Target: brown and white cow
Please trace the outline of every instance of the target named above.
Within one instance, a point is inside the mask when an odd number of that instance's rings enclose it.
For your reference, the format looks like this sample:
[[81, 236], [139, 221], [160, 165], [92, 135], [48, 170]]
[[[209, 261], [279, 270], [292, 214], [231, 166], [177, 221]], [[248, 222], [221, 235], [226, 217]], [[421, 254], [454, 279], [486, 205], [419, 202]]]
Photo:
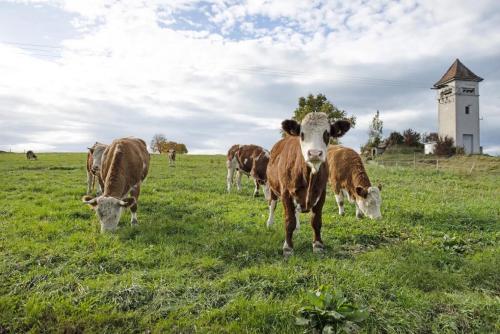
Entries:
[[230, 192], [234, 177], [235, 170], [237, 172], [236, 183], [239, 192], [241, 189], [241, 181], [242, 173], [253, 178], [255, 186], [253, 196], [258, 196], [260, 185], [264, 186], [264, 194], [267, 199], [268, 195], [268, 189], [266, 183], [266, 171], [269, 160], [269, 151], [257, 145], [233, 145], [229, 150], [227, 154], [227, 161], [226, 163], [228, 171], [227, 178], [227, 191]]
[[288, 135], [276, 143], [271, 151], [271, 155], [267, 170], [268, 183], [270, 188], [269, 215], [267, 222], [269, 228], [274, 222], [274, 211], [279, 197], [282, 201], [285, 215], [285, 228], [286, 234], [283, 249], [284, 257], [293, 254], [293, 233], [299, 224], [299, 213], [312, 211], [311, 224], [314, 231], [313, 252], [321, 252], [325, 249], [321, 238], [322, 210], [326, 194], [326, 186], [328, 178], [328, 167], [326, 159], [327, 146], [331, 137], [342, 137], [350, 128], [350, 122], [342, 120], [330, 123], [326, 113], [308, 113], [300, 124], [294, 120], [286, 120], [282, 122], [282, 128]]
[[354, 203], [356, 207], [356, 217], [361, 218], [365, 215], [372, 219], [378, 219], [382, 217], [380, 209], [381, 203], [381, 184], [377, 187], [372, 186], [363, 164], [361, 157], [354, 150], [338, 145], [329, 147], [327, 157], [329, 168], [329, 177], [330, 183], [334, 192], [340, 215], [344, 215], [344, 195], [348, 199], [350, 203]]
[[[137, 224], [137, 205], [141, 184], [148, 174], [150, 156], [147, 150], [146, 144], [143, 140], [135, 138], [121, 138], [113, 141], [105, 150], [102, 156], [102, 167], [100, 171], [100, 175], [104, 185], [103, 190], [103, 194], [94, 198], [87, 196], [83, 197], [83, 202], [92, 206], [96, 211], [101, 223], [101, 232], [113, 230], [117, 227], [123, 208], [129, 207], [132, 213], [131, 224], [133, 225]], [[126, 197], [130, 194], [131, 197]]]
[[176, 153], [175, 149], [171, 148], [172, 149], [168, 149], [167, 153], [170, 167], [171, 166], [175, 166]]
[[95, 181], [98, 180], [98, 194], [102, 193], [102, 180], [99, 179], [99, 171], [101, 167], [102, 160], [102, 156], [104, 151], [108, 145], [103, 144], [98, 142], [96, 142], [92, 147], [88, 148], [87, 161], [86, 165], [87, 175], [87, 195], [90, 195], [94, 187]]

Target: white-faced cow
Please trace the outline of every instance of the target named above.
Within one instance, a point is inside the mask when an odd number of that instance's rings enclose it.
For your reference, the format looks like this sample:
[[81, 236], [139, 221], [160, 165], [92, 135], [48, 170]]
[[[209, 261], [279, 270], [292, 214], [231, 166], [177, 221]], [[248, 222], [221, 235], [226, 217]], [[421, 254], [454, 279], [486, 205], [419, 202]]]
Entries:
[[176, 154], [176, 153], [175, 149], [171, 148], [167, 150], [167, 153], [170, 167], [171, 166], [175, 166]]
[[233, 145], [229, 150], [227, 154], [227, 161], [226, 163], [228, 171], [227, 178], [227, 191], [230, 192], [234, 177], [235, 170], [237, 172], [236, 183], [239, 192], [241, 189], [241, 180], [242, 174], [253, 177], [255, 187], [253, 195], [257, 196], [259, 192], [259, 187], [264, 185], [264, 194], [267, 199], [269, 194], [267, 185], [266, 184], [266, 171], [270, 155], [268, 151], [261, 147], [256, 145]]
[[381, 203], [381, 184], [377, 187], [372, 186], [364, 167], [361, 157], [354, 150], [339, 145], [337, 146], [332, 146], [328, 149], [327, 158], [329, 166], [329, 180], [334, 192], [340, 215], [344, 215], [344, 195], [352, 203], [356, 205], [356, 217], [360, 218], [365, 215], [372, 219], [377, 219], [381, 218], [381, 213], [380, 209]]
[[26, 153], [26, 158], [29, 160], [37, 160], [37, 156], [35, 154], [32, 150], [28, 150]]
[[267, 170], [267, 175], [270, 191], [268, 228], [274, 223], [274, 211], [279, 197], [282, 201], [285, 215], [285, 241], [283, 247], [284, 257], [293, 254], [293, 233], [299, 223], [299, 213], [312, 211], [311, 224], [314, 231], [313, 252], [321, 252], [325, 249], [321, 238], [322, 210], [326, 194], [326, 186], [328, 178], [328, 167], [326, 159], [327, 146], [331, 137], [342, 137], [350, 128], [350, 122], [342, 120], [330, 123], [325, 113], [318, 112], [307, 114], [300, 124], [294, 120], [286, 120], [282, 122], [282, 128], [288, 135], [276, 143], [271, 151], [271, 155]]
[[[124, 208], [130, 207], [132, 214], [131, 225], [137, 224], [137, 205], [141, 184], [148, 174], [150, 156], [147, 150], [146, 144], [143, 140], [134, 138], [121, 138], [113, 141], [105, 150], [102, 156], [102, 166], [100, 173], [104, 185], [103, 190], [103, 194], [98, 197], [93, 198], [89, 196], [83, 197], [83, 202], [92, 206], [96, 211], [101, 223], [101, 232], [113, 230], [117, 227], [122, 212]], [[131, 197], [126, 197], [130, 194]]]
[[92, 147], [88, 148], [86, 168], [87, 170], [87, 195], [90, 195], [94, 187], [95, 181], [98, 180], [98, 194], [102, 193], [103, 182], [100, 178], [100, 172], [102, 161], [102, 156], [104, 151], [108, 145], [96, 142]]

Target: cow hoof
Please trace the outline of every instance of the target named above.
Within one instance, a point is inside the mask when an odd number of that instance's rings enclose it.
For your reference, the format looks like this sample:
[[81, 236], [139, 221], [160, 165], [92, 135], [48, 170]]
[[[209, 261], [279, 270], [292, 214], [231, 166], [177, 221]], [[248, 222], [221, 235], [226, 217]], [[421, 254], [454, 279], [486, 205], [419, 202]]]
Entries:
[[283, 254], [284, 258], [288, 258], [293, 255], [293, 248], [288, 247], [284, 247], [283, 250]]
[[137, 219], [133, 219], [132, 221], [131, 219], [131, 224], [132, 226], [136, 226], [138, 223]]
[[316, 242], [313, 242], [313, 253], [323, 253], [325, 251], [324, 246], [324, 244], [318, 241], [314, 241]]
[[271, 228], [273, 226], [274, 222], [273, 220], [267, 220], [266, 224], [267, 228]]

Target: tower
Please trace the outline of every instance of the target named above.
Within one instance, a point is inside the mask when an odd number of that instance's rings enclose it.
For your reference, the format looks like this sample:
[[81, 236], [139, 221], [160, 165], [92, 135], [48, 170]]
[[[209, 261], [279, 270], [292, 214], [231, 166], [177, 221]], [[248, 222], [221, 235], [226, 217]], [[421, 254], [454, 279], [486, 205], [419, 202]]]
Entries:
[[475, 74], [459, 61], [457, 58], [439, 81], [434, 84], [434, 88], [437, 89], [439, 135], [453, 138], [456, 147], [463, 147], [466, 154], [474, 154], [481, 153], [480, 142], [479, 107], [479, 84], [483, 79]]

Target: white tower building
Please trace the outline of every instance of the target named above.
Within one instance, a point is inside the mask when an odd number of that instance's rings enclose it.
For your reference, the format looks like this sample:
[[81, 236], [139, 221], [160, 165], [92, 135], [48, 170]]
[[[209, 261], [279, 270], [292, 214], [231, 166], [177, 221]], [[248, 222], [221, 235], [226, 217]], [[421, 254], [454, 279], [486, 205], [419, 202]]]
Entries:
[[483, 79], [475, 74], [459, 61], [457, 58], [455, 61], [438, 82], [433, 85], [437, 91], [439, 128], [438, 135], [452, 137], [455, 143], [456, 147], [463, 147], [466, 154], [477, 154], [481, 153], [480, 141], [479, 106], [479, 84]]

